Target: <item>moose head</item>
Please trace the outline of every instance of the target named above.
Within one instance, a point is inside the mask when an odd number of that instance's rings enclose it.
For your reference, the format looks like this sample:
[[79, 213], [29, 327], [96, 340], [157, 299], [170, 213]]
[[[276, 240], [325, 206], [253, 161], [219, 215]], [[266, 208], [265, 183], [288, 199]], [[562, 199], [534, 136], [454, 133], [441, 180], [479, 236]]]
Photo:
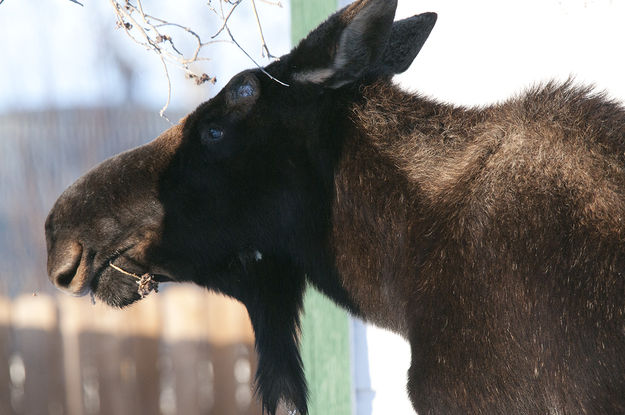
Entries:
[[46, 220], [49, 277], [56, 286], [72, 295], [92, 294], [112, 306], [123, 307], [140, 299], [134, 275], [148, 274], [156, 281], [191, 281], [240, 300], [248, 309], [254, 327], [259, 360], [257, 383], [266, 410], [273, 415], [280, 400], [293, 403], [300, 413], [306, 414], [306, 389], [298, 349], [297, 328], [306, 279], [353, 312], [359, 311], [337, 276], [331, 244], [332, 212], [335, 170], [342, 153], [343, 137], [353, 129], [349, 121], [351, 106], [361, 98], [361, 87], [388, 79], [407, 69], [418, 53], [434, 25], [437, 16], [431, 12], [393, 23], [397, 1], [361, 0], [334, 14], [289, 53], [265, 68], [244, 71], [233, 77], [223, 90], [150, 143], [111, 158], [84, 175], [61, 195]]

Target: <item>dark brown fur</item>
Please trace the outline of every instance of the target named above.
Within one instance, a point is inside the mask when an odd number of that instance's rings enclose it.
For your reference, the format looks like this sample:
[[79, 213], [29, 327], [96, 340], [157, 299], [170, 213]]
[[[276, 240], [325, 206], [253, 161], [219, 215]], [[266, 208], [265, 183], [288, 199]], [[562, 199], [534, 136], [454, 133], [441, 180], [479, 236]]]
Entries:
[[[373, 321], [403, 334], [413, 344], [413, 362], [410, 372], [410, 392], [416, 408], [429, 413], [623, 413], [625, 388], [625, 302], [624, 253], [625, 184], [624, 157], [625, 117], [622, 107], [587, 89], [576, 88], [570, 83], [545, 85], [503, 104], [476, 111], [437, 104], [382, 83], [366, 88], [364, 103], [353, 108], [357, 132], [347, 145], [337, 175], [333, 235], [339, 273], [360, 310]], [[592, 398], [583, 392], [590, 387], [602, 391]]]
[[625, 414], [625, 111], [621, 105], [572, 82], [542, 85], [499, 105], [477, 110], [444, 105], [397, 88], [389, 79], [409, 66], [434, 26], [435, 14], [424, 14], [392, 24], [395, 1], [362, 0], [331, 17], [285, 57], [265, 70], [291, 87], [282, 87], [257, 70], [237, 74], [224, 90], [151, 143], [112, 158], [84, 176], [59, 198], [46, 223], [50, 277], [57, 286], [78, 295], [91, 291], [113, 306], [124, 306], [140, 299], [133, 279], [109, 266], [109, 262], [138, 275], [153, 274], [156, 281], [190, 281], [239, 299], [247, 307], [255, 331], [259, 362], [257, 385], [266, 411], [273, 415], [280, 401], [290, 402], [302, 415], [307, 413], [307, 394], [298, 347], [299, 316], [305, 283], [312, 284], [356, 315], [401, 334], [410, 342], [412, 354], [408, 391], [418, 414]]

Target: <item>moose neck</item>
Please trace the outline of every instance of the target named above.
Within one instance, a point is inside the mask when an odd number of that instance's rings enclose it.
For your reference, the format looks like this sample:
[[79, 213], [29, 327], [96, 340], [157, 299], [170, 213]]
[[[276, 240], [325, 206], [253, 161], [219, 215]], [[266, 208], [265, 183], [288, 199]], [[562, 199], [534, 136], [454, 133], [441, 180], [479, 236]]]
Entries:
[[[433, 103], [402, 91], [388, 82], [380, 82], [364, 89], [364, 99], [355, 105], [350, 116], [352, 128], [344, 137], [342, 153], [335, 170], [331, 222], [330, 248], [340, 283], [364, 318], [406, 336], [405, 318], [408, 302], [413, 300], [406, 293], [414, 293], [418, 275], [415, 266], [426, 253], [429, 243], [428, 229], [434, 221], [431, 212], [437, 210], [436, 192], [443, 192], [443, 178], [439, 178], [439, 188], [433, 189], [430, 183], [431, 157], [425, 157], [427, 152], [436, 151], [443, 152], [442, 142], [455, 140], [454, 127], [444, 124], [450, 112], [456, 112], [471, 125], [478, 120], [468, 111]], [[465, 128], [461, 121], [457, 128]]]

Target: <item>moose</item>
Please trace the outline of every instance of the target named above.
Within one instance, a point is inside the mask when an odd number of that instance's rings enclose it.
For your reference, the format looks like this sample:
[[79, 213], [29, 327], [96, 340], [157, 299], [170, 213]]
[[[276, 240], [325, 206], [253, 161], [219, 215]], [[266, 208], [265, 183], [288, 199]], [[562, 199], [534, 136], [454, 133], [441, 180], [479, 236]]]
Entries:
[[[423, 414], [625, 414], [625, 108], [620, 104], [572, 81], [545, 83], [501, 104], [480, 108], [457, 107], [401, 90], [391, 79], [411, 65], [435, 25], [437, 14], [426, 13], [395, 22], [396, 0], [360, 0], [333, 14], [288, 54], [264, 67], [239, 72], [222, 90], [152, 142], [110, 158], [80, 178], [59, 197], [46, 220], [48, 273], [54, 285], [76, 296], [91, 293], [111, 306], [124, 307], [138, 300], [158, 282], [192, 282], [237, 299], [249, 310], [259, 359], [255, 382], [265, 412], [273, 415], [282, 404], [307, 414], [307, 391], [299, 350], [299, 318], [305, 286], [311, 284], [354, 315], [400, 334], [411, 344], [407, 389], [415, 412]], [[144, 290], [137, 290], [138, 275]]]

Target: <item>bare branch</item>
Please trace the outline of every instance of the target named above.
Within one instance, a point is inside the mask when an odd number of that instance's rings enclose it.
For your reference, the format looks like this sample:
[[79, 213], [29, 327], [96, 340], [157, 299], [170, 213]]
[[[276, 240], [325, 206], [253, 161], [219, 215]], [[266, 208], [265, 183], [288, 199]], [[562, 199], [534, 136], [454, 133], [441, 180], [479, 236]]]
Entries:
[[[211, 60], [200, 55], [204, 47], [220, 42], [233, 43], [259, 68], [270, 78], [283, 85], [288, 85], [276, 79], [265, 71], [241, 46], [235, 39], [228, 26], [230, 19], [243, 0], [219, 0], [219, 11], [214, 7], [211, 0], [206, 4], [220, 19], [222, 23], [218, 31], [207, 41], [203, 41], [198, 32], [184, 25], [166, 20], [146, 13], [141, 0], [109, 0], [117, 17], [117, 26], [122, 29], [135, 43], [157, 55], [163, 66], [168, 86], [168, 94], [166, 103], [160, 112], [161, 116], [166, 118], [164, 114], [170, 104], [172, 91], [169, 73], [169, 64], [183, 71], [186, 77], [192, 80], [198, 85], [208, 82], [214, 84], [216, 80], [215, 76], [192, 70], [190, 64]], [[195, 47], [192, 53], [186, 54], [175, 44], [179, 39], [173, 36], [167, 29], [180, 30], [183, 35], [193, 39]], [[255, 0], [250, 0], [259, 32], [262, 45], [262, 55], [275, 59], [273, 55], [269, 52], [256, 6]], [[282, 7], [280, 1], [268, 0], [259, 0], [271, 5]], [[224, 32], [228, 32], [229, 40], [215, 39]], [[226, 14], [224, 8], [224, 2], [230, 7]], [[77, 0], [69, 0], [77, 3]]]
[[[190, 64], [209, 59], [199, 57], [201, 49], [205, 46], [223, 41], [219, 40], [204, 42], [197, 33], [188, 27], [159, 18], [145, 13], [141, 0], [136, 0], [136, 6], [129, 0], [125, 0], [123, 4], [116, 0], [109, 0], [117, 17], [117, 23], [135, 43], [157, 54], [163, 66], [168, 86], [168, 93], [167, 102], [160, 112], [162, 117], [166, 118], [164, 114], [171, 101], [171, 81], [168, 64], [171, 64], [185, 72], [187, 77], [194, 80], [198, 85], [206, 82], [215, 83], [217, 79], [204, 73], [197, 73], [190, 68]], [[162, 33], [158, 29], [173, 27], [180, 29], [195, 40], [196, 48], [190, 57], [186, 57], [176, 45], [171, 35]]]
[[[236, 9], [239, 4], [241, 4], [242, 0], [237, 0], [233, 5], [233, 6], [230, 10], [227, 16], [224, 17], [223, 11], [223, 7], [221, 7], [221, 17], [223, 21], [223, 23], [221, 27], [211, 38], [213, 39], [220, 35], [224, 30], [225, 29], [230, 18], [233, 14], [234, 10]], [[219, 15], [215, 9], [211, 9], [218, 15]]]
[[[231, 40], [261, 71], [268, 77], [281, 85], [288, 87], [289, 85], [281, 81], [274, 77], [270, 74], [250, 56], [248, 52], [237, 42], [233, 35], [228, 26], [228, 20], [232, 14], [232, 10], [240, 4], [242, 0], [234, 0], [233, 6], [227, 16], [224, 15], [223, 5], [223, 1], [220, 1], [221, 18], [224, 22], [221, 30], [225, 29], [229, 36]], [[215, 9], [211, 7], [213, 11], [217, 14], [219, 13]], [[209, 3], [210, 6], [210, 0]]]
[[171, 101], [171, 80], [169, 76], [169, 72], [167, 66], [167, 65], [162, 55], [160, 55], [160, 60], [163, 66], [165, 75], [167, 80], [168, 88], [167, 100], [165, 104], [161, 109], [159, 112], [159, 115], [171, 124], [174, 124], [164, 115], [167, 108], [168, 108]]
[[229, 35], [231, 39], [236, 45], [254, 64], [267, 76], [274, 81], [285, 87], [289, 87], [289, 85], [283, 82], [272, 76], [272, 75], [265, 71], [265, 69], [254, 60], [248, 53], [245, 49], [241, 47], [232, 34], [229, 28], [226, 25], [226, 30]]
[[259, 31], [262, 43], [262, 53], [264, 57], [266, 52], [266, 56], [271, 59], [275, 58], [269, 51], [264, 36], [261, 23], [258, 14], [256, 6], [255, 0], [251, 0], [252, 5], [257, 24]]

